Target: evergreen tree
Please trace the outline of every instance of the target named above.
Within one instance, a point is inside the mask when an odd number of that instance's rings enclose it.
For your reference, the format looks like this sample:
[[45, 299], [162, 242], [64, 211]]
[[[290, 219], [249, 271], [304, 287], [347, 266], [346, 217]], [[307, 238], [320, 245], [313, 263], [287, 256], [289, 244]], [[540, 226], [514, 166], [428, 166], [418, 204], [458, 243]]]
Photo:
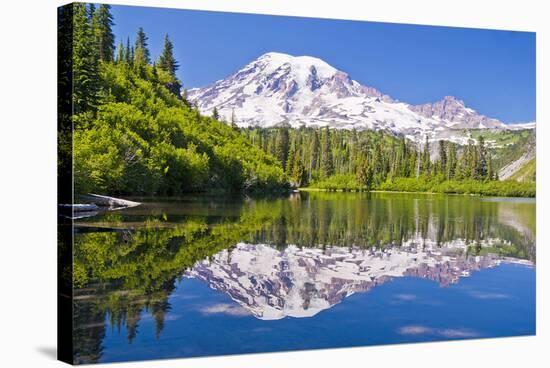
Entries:
[[457, 168], [455, 174], [455, 178], [459, 180], [463, 180], [468, 178], [469, 176], [468, 160], [469, 154], [469, 150], [468, 146], [462, 148], [462, 151], [458, 159], [457, 164]]
[[94, 17], [96, 11], [96, 7], [94, 3], [89, 3], [87, 9], [87, 19], [88, 23], [93, 29]]
[[488, 172], [487, 161], [487, 156], [486, 147], [484, 142], [484, 138], [481, 134], [478, 138], [477, 151], [477, 155], [475, 165], [475, 172], [477, 180], [486, 180]]
[[358, 182], [364, 186], [365, 186], [366, 190], [369, 191], [371, 190], [374, 182], [374, 173], [373, 169], [371, 165], [369, 165], [368, 160], [364, 159], [360, 164], [358, 168], [357, 174], [357, 178]]
[[443, 174], [444, 175], [446, 175], [447, 171], [447, 156], [446, 141], [442, 140], [439, 140], [438, 144], [439, 162], [439, 172]]
[[466, 167], [467, 171], [466, 174], [466, 178], [473, 179], [471, 178], [476, 179], [477, 160], [477, 151], [475, 146], [474, 145], [472, 140], [470, 139], [466, 148], [466, 150], [465, 155], [466, 155], [465, 159], [467, 164]]
[[179, 66], [173, 54], [173, 45], [166, 33], [165, 37], [163, 50], [159, 58], [157, 63], [159, 68], [163, 69], [165, 71], [170, 75], [171, 79], [166, 86], [171, 92], [175, 94], [179, 97], [181, 89], [181, 83], [176, 76], [176, 72]]
[[130, 45], [130, 38], [128, 37], [127, 39], [126, 46], [124, 54], [125, 54], [125, 59], [127, 64], [130, 65], [132, 64], [133, 60], [133, 52]]
[[217, 107], [214, 107], [212, 113], [212, 118], [216, 120], [220, 120], [220, 117]]
[[123, 45], [122, 41], [120, 42], [119, 43], [117, 49], [117, 54], [115, 59], [116, 63], [122, 63], [126, 62], [126, 58], [124, 45]]
[[130, 63], [131, 65], [135, 65], [135, 51], [134, 46], [131, 46], [130, 49], [129, 53], [130, 57]]
[[154, 63], [152, 67], [152, 79], [151, 79], [153, 83], [159, 83], [158, 69], [156, 63]]
[[312, 179], [312, 172], [318, 170], [318, 166], [320, 147], [319, 137], [317, 133], [317, 129], [313, 133], [312, 141], [311, 146], [310, 165], [309, 172], [309, 181], [313, 180]]
[[448, 148], [447, 163], [446, 178], [449, 180], [454, 178], [455, 176], [457, 161], [457, 154], [456, 145], [450, 142], [447, 144]]
[[487, 171], [486, 180], [494, 180], [495, 176], [495, 172], [494, 171], [492, 157], [489, 155], [488, 154], [487, 161]]
[[188, 94], [187, 89], [183, 89], [181, 96], [182, 100], [185, 105], [189, 107], [191, 106], [188, 99]]
[[278, 129], [278, 133], [276, 138], [275, 147], [275, 155], [281, 163], [283, 168], [286, 168], [288, 156], [289, 148], [289, 132], [287, 126], [282, 128]]
[[97, 63], [98, 55], [93, 36], [90, 21], [88, 10], [85, 3], [74, 3], [73, 8], [73, 91], [74, 108], [76, 113], [83, 111], [95, 110], [98, 103], [98, 99], [100, 87], [99, 82], [99, 72]]
[[293, 170], [293, 166], [295, 162], [296, 156], [296, 142], [293, 141], [290, 145], [290, 147], [286, 164], [286, 173], [290, 176], [292, 176]]
[[422, 156], [420, 151], [420, 147], [418, 147], [418, 150], [414, 152], [416, 152], [415, 169], [415, 175], [416, 179], [419, 179], [421, 172], [421, 158]]
[[300, 187], [307, 183], [305, 169], [303, 163], [301, 159], [298, 151], [296, 151], [293, 160], [293, 162], [291, 174], [291, 178], [293, 183], [296, 187]]
[[400, 149], [399, 153], [401, 154], [398, 156], [399, 162], [397, 166], [397, 172], [398, 176], [404, 177], [408, 177], [410, 174], [410, 169], [408, 164], [409, 160], [409, 148], [406, 141], [405, 137], [402, 137], [400, 143]]
[[151, 61], [150, 56], [150, 52], [148, 48], [148, 38], [145, 33], [141, 26], [138, 30], [135, 45], [134, 51], [135, 55], [134, 56], [134, 60], [135, 64], [140, 65], [150, 64]]
[[114, 44], [115, 38], [112, 29], [113, 24], [114, 26], [113, 17], [110, 12], [111, 6], [103, 3], [92, 15], [94, 32], [98, 49], [99, 59], [105, 62], [113, 61], [115, 48]]
[[157, 63], [158, 67], [168, 72], [171, 76], [175, 78], [176, 74], [175, 74], [179, 67], [179, 66], [173, 55], [173, 45], [169, 38], [167, 33], [164, 40], [164, 47], [162, 52], [159, 58]]
[[422, 169], [425, 176], [429, 177], [431, 172], [431, 167], [430, 152], [428, 136], [426, 134], [425, 142], [422, 155]]
[[330, 140], [331, 134], [328, 126], [324, 131], [322, 137], [322, 142], [321, 149], [322, 153], [321, 162], [321, 177], [326, 178], [333, 174], [333, 168], [334, 170], [333, 162], [333, 158], [331, 148], [331, 138]]
[[235, 115], [235, 109], [232, 109], [231, 112], [231, 126], [236, 126], [237, 124], [237, 117]]

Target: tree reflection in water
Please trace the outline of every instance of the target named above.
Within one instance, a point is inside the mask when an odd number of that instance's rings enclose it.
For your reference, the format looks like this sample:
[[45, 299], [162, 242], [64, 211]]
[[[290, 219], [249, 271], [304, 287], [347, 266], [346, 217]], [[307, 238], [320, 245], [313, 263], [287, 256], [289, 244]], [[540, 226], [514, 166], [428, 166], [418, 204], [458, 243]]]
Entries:
[[[212, 284], [210, 264], [234, 265], [230, 257], [254, 256], [256, 260], [264, 253], [283, 266], [295, 262], [310, 270], [311, 280], [301, 280], [288, 269], [285, 276], [295, 284], [311, 285], [299, 290], [310, 294], [300, 299], [301, 307], [290, 312], [282, 306], [271, 310], [278, 318], [307, 310], [311, 315], [318, 308], [325, 308], [343, 299], [349, 291], [364, 291], [382, 282], [397, 266], [387, 261], [388, 270], [378, 272], [372, 281], [374, 260], [399, 256], [415, 260], [408, 263], [398, 262], [401, 275], [435, 278], [434, 267], [448, 267], [450, 280], [482, 267], [493, 266], [504, 259], [535, 262], [535, 201], [506, 199], [490, 200], [475, 197], [403, 194], [321, 193], [301, 193], [281, 198], [224, 198], [200, 197], [156, 203], [146, 203], [140, 207], [85, 220], [75, 228], [73, 281], [74, 285], [75, 363], [92, 363], [100, 360], [106, 323], [126, 332], [129, 344], [139, 332], [139, 321], [145, 311], [155, 319], [157, 339], [161, 334], [170, 305], [168, 299], [174, 289], [176, 281], [191, 275]], [[339, 287], [319, 289], [315, 281], [331, 269], [334, 284], [340, 283]], [[264, 285], [284, 289], [284, 277], [278, 279], [278, 283], [263, 274]], [[257, 306], [240, 302], [253, 314], [263, 319], [266, 308], [258, 312]], [[239, 303], [239, 297], [217, 280], [215, 288], [227, 293]], [[240, 271], [248, 277], [262, 278], [251, 269], [243, 270], [245, 263], [240, 263]], [[289, 303], [272, 289], [273, 305]], [[355, 288], [345, 289], [341, 285], [352, 281]], [[324, 299], [328, 305], [319, 305]]]

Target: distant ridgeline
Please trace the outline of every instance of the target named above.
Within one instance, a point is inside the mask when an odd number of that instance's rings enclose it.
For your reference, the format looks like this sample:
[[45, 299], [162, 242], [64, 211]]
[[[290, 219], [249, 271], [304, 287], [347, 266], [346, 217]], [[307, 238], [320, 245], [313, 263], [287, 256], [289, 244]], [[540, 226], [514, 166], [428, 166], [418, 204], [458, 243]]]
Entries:
[[285, 127], [262, 129], [239, 129], [234, 122], [223, 122], [215, 108], [211, 117], [201, 115], [197, 107], [189, 103], [176, 76], [178, 64], [173, 55], [173, 44], [166, 34], [162, 54], [152, 61], [145, 32], [140, 27], [134, 42], [122, 42], [115, 48], [112, 30], [113, 20], [109, 5], [71, 4], [73, 15], [71, 25], [61, 23], [60, 27], [74, 28], [66, 42], [72, 42], [74, 122], [74, 184], [76, 193], [92, 192], [108, 194], [155, 195], [176, 195], [186, 192], [216, 190], [233, 191], [283, 191], [293, 187], [311, 187], [330, 190], [390, 190], [518, 196], [535, 196], [534, 157], [530, 169], [517, 178], [523, 181], [499, 181], [499, 170], [514, 160], [526, 159], [516, 153], [534, 137], [534, 131], [512, 137], [503, 132], [496, 139], [507, 143], [497, 146], [487, 143], [480, 133], [466, 147], [447, 141], [427, 142], [421, 145], [387, 132], [336, 130], [314, 128], [292, 129]]

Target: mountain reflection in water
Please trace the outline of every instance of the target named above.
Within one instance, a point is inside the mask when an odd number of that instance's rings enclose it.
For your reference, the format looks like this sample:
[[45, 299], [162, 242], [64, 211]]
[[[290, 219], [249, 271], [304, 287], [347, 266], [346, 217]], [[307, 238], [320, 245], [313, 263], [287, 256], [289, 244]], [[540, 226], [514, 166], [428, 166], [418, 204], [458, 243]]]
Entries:
[[[406, 242], [400, 247], [362, 249], [357, 247], [348, 248], [336, 247], [322, 249], [316, 248], [301, 248], [291, 245], [281, 251], [262, 244], [257, 245], [240, 243], [233, 249], [221, 251], [209, 260], [199, 262], [186, 276], [204, 280], [211, 288], [225, 293], [259, 319], [269, 320], [287, 317], [310, 317], [340, 302], [346, 297], [358, 292], [367, 291], [395, 277], [410, 276], [434, 280], [444, 286], [458, 282], [460, 277], [467, 277], [474, 271], [499, 265], [503, 262], [533, 265], [530, 261], [491, 255], [481, 256], [467, 256], [468, 247], [465, 242], [457, 240], [438, 247], [434, 242], [415, 239]], [[489, 246], [503, 243], [498, 239], [490, 239], [485, 243]]]
[[[192, 278], [229, 297], [260, 323], [293, 317], [297, 320], [313, 320], [354, 293], [366, 292], [388, 281], [410, 277], [433, 280], [443, 286], [455, 283], [479, 270], [510, 263], [525, 265], [535, 269], [535, 204], [533, 200], [489, 199], [474, 197], [409, 194], [315, 193], [299, 193], [288, 197], [254, 198], [197, 196], [145, 203], [141, 206], [79, 220], [75, 228], [73, 277], [74, 291], [74, 354], [76, 364], [117, 360], [106, 353], [125, 354], [136, 339], [147, 338], [138, 326], [153, 318], [155, 341], [162, 339], [163, 331], [176, 323], [169, 316], [191, 313], [187, 310], [174, 310], [171, 298]], [[149, 342], [147, 358], [166, 357], [159, 342]], [[177, 356], [195, 356], [199, 353], [182, 353]], [[204, 355], [215, 352], [206, 349]]]

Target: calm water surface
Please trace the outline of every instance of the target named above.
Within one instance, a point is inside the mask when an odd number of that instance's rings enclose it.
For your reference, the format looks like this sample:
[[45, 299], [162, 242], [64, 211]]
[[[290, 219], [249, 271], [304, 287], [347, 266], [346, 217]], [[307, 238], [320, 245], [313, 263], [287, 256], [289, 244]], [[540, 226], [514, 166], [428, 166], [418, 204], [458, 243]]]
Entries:
[[535, 334], [535, 200], [411, 194], [299, 193], [285, 197], [259, 198], [220, 196], [195, 196], [176, 199], [149, 199], [138, 207], [78, 220], [75, 232], [74, 276], [75, 290], [75, 361], [87, 363], [384, 344]]

